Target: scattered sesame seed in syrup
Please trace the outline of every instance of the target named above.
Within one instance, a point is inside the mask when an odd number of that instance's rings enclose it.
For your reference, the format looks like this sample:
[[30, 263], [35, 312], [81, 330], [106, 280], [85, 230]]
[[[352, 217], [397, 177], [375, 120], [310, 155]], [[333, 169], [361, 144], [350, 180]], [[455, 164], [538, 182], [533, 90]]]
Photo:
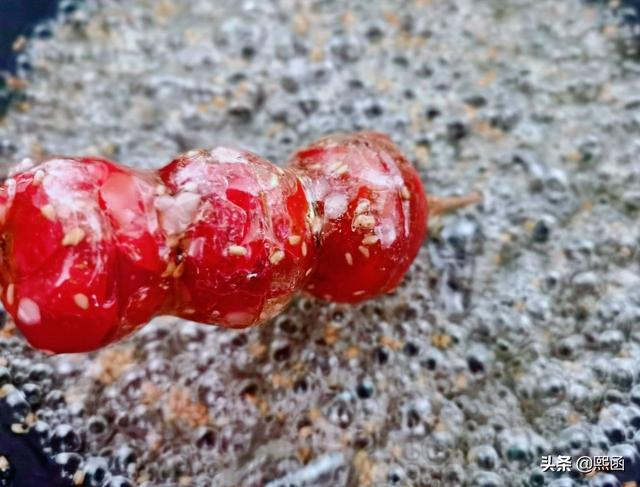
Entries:
[[21, 435], [27, 433], [28, 430], [26, 426], [21, 423], [13, 423], [10, 428], [13, 433]]

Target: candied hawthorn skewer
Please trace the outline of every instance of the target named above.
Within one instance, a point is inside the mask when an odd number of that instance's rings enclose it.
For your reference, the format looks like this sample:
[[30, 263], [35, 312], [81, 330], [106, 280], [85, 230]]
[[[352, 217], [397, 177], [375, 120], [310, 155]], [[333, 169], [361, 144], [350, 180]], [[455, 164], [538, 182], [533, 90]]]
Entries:
[[284, 170], [249, 152], [223, 148], [187, 152], [157, 171], [137, 171], [100, 158], [54, 158], [8, 179], [0, 188], [0, 288], [2, 301], [29, 342], [37, 348], [57, 353], [93, 350], [124, 337], [158, 315], [169, 314], [200, 322], [242, 329], [275, 316], [301, 288], [326, 300], [355, 303], [395, 289], [414, 259], [425, 236], [428, 214], [439, 213], [477, 201], [477, 196], [427, 200], [418, 175], [386, 135], [366, 132], [327, 137], [296, 153]]

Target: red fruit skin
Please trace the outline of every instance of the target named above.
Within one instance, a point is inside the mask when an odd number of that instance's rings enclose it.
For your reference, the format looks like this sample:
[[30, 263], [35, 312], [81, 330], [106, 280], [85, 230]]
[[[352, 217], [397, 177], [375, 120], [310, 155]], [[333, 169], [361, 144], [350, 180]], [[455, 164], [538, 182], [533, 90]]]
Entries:
[[117, 256], [116, 267], [113, 271], [116, 275], [118, 311], [120, 325], [110, 337], [112, 342], [132, 333], [158, 314], [171, 293], [172, 279], [162, 275], [173, 253], [161, 228], [155, 205], [156, 192], [163, 183], [155, 172], [137, 171], [111, 163], [109, 174], [100, 187], [98, 197], [101, 209], [109, 220]]
[[307, 182], [314, 199], [319, 221], [320, 244], [317, 250], [317, 266], [305, 289], [308, 293], [325, 300], [348, 303], [356, 303], [393, 290], [400, 282], [418, 253], [427, 232], [427, 200], [419, 175], [386, 135], [373, 132], [362, 132], [346, 135], [335, 135], [324, 138], [295, 153], [288, 164]]
[[165, 232], [178, 243], [174, 273], [177, 277], [174, 289], [175, 297], [163, 311], [194, 321], [219, 324], [226, 327], [243, 328], [260, 323], [276, 315], [303, 285], [312, 270], [314, 262], [314, 240], [310, 222], [312, 217], [304, 188], [296, 176], [251, 153], [224, 148], [193, 151], [179, 157], [158, 172], [172, 195], [156, 199]]
[[[161, 281], [153, 278], [162, 266], [159, 258], [163, 253], [164, 237], [149, 224], [140, 224], [135, 231], [127, 220], [142, 222], [142, 210], [152, 204], [152, 197], [146, 196], [146, 186], [153, 187], [148, 175], [139, 175], [105, 159], [85, 158], [53, 158], [8, 180], [0, 188], [0, 281], [2, 302], [26, 338], [33, 346], [53, 353], [84, 352], [100, 348], [147, 322], [156, 313], [163, 299]], [[135, 180], [134, 189], [123, 192], [127, 199], [126, 205], [110, 205], [114, 174], [119, 187], [127, 186], [127, 181]], [[131, 250], [131, 241], [146, 241], [145, 259], [136, 259]], [[124, 206], [132, 208], [124, 219], [121, 214]]]

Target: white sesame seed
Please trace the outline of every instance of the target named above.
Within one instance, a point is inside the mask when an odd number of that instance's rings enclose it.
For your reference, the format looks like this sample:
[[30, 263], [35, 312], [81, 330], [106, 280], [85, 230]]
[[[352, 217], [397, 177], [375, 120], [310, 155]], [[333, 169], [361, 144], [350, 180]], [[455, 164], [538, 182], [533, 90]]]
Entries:
[[23, 434], [27, 432], [27, 428], [22, 424], [20, 423], [15, 423], [11, 425], [11, 431], [15, 434]]
[[359, 215], [355, 218], [353, 223], [355, 227], [360, 228], [372, 229], [375, 225], [375, 218], [370, 215]]
[[271, 264], [276, 265], [285, 258], [285, 253], [281, 250], [276, 250], [269, 256], [269, 260]]
[[73, 298], [76, 305], [83, 310], [87, 310], [89, 307], [89, 301], [88, 297], [84, 294], [80, 293], [76, 293]]
[[317, 163], [306, 166], [308, 167], [306, 168], [310, 170], [316, 171], [321, 169], [322, 165], [318, 163]]
[[411, 195], [408, 188], [407, 187], [403, 185], [400, 191], [401, 197], [405, 200], [409, 200], [411, 196]]
[[[313, 269], [311, 268], [310, 268], [305, 272], [305, 276], [307, 277], [312, 273]], [[312, 284], [307, 287], [311, 288], [313, 287], [313, 286]]]
[[370, 207], [370, 201], [367, 199], [361, 199], [358, 203], [356, 207], [355, 213], [358, 214], [363, 213], [369, 211]]
[[246, 248], [242, 246], [238, 245], [230, 245], [227, 250], [229, 255], [238, 256], [243, 256], [247, 255], [248, 252]]
[[365, 245], [371, 245], [375, 244], [378, 240], [378, 237], [375, 235], [367, 235], [367, 236], [363, 238], [362, 243]]
[[86, 235], [84, 231], [80, 227], [76, 227], [65, 234], [65, 235], [62, 241], [62, 245], [67, 246], [71, 246], [79, 244], [84, 239]]
[[21, 298], [18, 305], [17, 316], [20, 321], [25, 324], [29, 325], [33, 325], [39, 323], [41, 319], [40, 309], [37, 303], [32, 300], [28, 298]]
[[199, 150], [195, 149], [197, 150], [192, 150], [188, 151], [185, 155], [187, 157], [193, 157], [197, 156], [200, 152], [200, 150]]
[[0, 388], [0, 399], [4, 398], [5, 397], [11, 393], [15, 388], [16, 387], [11, 384], [6, 384], [1, 387]]
[[5, 471], [9, 469], [10, 465], [9, 461], [8, 460], [5, 456], [1, 455], [0, 456], [0, 471]]
[[359, 246], [358, 249], [362, 254], [364, 257], [369, 258], [370, 256], [370, 252], [368, 248], [363, 246]]
[[13, 305], [14, 301], [15, 289], [14, 283], [10, 283], [8, 287], [7, 288], [7, 301], [9, 305]]
[[52, 204], [47, 204], [41, 207], [41, 214], [47, 219], [51, 221], [54, 221], [56, 217], [56, 213], [54, 208]]
[[301, 248], [302, 256], [306, 257], [307, 253], [307, 246], [306, 242], [303, 242]]
[[320, 217], [316, 216], [315, 216], [312, 221], [312, 225], [311, 223], [313, 233], [317, 234], [321, 231], [322, 227], [322, 221]]
[[362, 290], [359, 290], [354, 292], [353, 293], [354, 296], [359, 296], [365, 294], [366, 291]]
[[73, 483], [78, 486], [82, 485], [84, 483], [86, 475], [84, 471], [85, 470], [77, 470], [74, 474], [72, 478]]
[[297, 235], [292, 235], [288, 237], [288, 240], [291, 245], [298, 245], [301, 241], [301, 236]]
[[38, 185], [42, 182], [45, 176], [45, 172], [43, 170], [39, 169], [35, 172], [32, 182], [33, 180], [33, 184]]
[[159, 196], [166, 194], [167, 190], [166, 186], [160, 184], [156, 186], [155, 190], [155, 194]]
[[197, 190], [197, 183], [192, 181], [190, 181], [184, 185], [184, 189], [187, 191], [192, 192], [196, 192]]
[[353, 264], [353, 258], [351, 254], [352, 253], [346, 252], [345, 255], [345, 259], [348, 265], [352, 266]]

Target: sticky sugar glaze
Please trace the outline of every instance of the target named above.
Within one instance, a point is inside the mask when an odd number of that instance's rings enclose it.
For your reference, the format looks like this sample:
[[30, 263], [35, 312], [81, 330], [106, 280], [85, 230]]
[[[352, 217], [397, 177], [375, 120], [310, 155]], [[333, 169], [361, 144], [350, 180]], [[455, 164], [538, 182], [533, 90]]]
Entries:
[[357, 302], [394, 289], [415, 257], [426, 232], [426, 199], [418, 175], [386, 136], [371, 132], [327, 137], [294, 155], [288, 168], [282, 169], [252, 153], [222, 147], [187, 152], [157, 171], [135, 171], [102, 158], [53, 158], [7, 180], [0, 190], [0, 280], [3, 303], [31, 344], [54, 353], [94, 350], [130, 334], [159, 314], [169, 314], [200, 322], [239, 329], [260, 323], [278, 314], [301, 288], [328, 301]]

